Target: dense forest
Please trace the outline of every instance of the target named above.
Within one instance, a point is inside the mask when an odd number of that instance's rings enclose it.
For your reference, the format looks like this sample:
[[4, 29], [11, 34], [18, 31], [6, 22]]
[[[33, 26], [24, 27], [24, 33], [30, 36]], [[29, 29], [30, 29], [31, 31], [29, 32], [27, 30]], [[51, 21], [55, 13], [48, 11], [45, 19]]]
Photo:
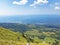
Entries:
[[13, 23], [0, 23], [0, 45], [27, 45], [27, 43], [30, 43], [30, 45], [60, 45], [60, 25], [58, 24], [27, 24]]

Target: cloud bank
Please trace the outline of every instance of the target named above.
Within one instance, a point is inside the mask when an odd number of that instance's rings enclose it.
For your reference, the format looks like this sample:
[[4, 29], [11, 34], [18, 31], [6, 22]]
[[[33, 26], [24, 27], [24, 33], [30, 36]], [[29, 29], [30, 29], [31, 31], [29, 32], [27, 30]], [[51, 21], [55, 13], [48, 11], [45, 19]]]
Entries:
[[[43, 3], [43, 4], [47, 4], [49, 2], [46, 0], [36, 0], [38, 1], [35, 0], [32, 5], [31, 3], [29, 6], [33, 6], [35, 9], [37, 4], [38, 5], [39, 5]], [[19, 2], [15, 1], [13, 1], [13, 4], [22, 5], [23, 5], [27, 4], [28, 0], [20, 0]]]
[[38, 1], [34, 1], [34, 3], [29, 6], [34, 6], [36, 8], [35, 6], [41, 4], [47, 4], [49, 2], [46, 0], [36, 0]]
[[29, 0], [22, 0], [18, 2], [16, 1], [14, 1], [13, 4], [21, 5], [25, 5], [28, 1]]

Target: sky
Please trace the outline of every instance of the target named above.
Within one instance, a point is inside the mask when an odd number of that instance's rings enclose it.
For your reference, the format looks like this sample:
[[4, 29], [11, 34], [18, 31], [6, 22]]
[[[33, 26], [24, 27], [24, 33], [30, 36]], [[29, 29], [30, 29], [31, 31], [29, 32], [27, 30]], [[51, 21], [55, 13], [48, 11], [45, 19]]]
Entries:
[[56, 14], [60, 15], [60, 0], [0, 0], [0, 16], [7, 16], [20, 15], [39, 15], [52, 14]]

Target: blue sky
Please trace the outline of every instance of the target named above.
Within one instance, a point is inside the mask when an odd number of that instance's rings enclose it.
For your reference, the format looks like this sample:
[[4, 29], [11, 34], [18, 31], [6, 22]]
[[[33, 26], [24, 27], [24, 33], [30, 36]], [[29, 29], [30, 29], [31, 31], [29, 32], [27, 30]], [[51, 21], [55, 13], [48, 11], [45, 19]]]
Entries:
[[60, 14], [60, 0], [0, 0], [0, 16], [5, 16], [18, 15], [35, 15], [48, 14]]

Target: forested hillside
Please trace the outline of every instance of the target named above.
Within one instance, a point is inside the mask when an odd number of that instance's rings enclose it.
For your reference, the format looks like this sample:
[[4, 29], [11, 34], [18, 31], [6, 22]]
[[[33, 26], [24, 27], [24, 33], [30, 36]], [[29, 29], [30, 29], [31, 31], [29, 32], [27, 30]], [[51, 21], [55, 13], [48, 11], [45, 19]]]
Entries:
[[60, 45], [60, 27], [59, 29], [60, 25], [53, 25], [49, 24], [51, 25], [43, 24], [26, 24], [12, 23], [0, 23], [0, 45], [27, 45], [27, 43], [30, 43], [30, 45]]

